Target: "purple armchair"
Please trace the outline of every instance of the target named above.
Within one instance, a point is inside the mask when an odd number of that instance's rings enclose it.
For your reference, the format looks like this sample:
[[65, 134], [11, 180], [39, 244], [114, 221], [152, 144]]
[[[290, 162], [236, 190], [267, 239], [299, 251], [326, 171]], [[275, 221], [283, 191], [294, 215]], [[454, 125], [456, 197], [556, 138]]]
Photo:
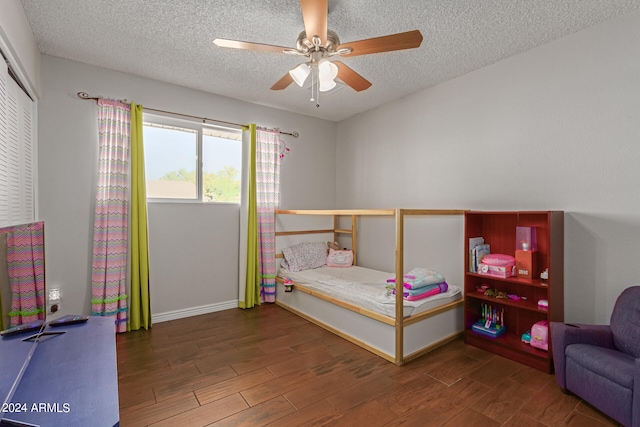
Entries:
[[610, 325], [566, 324], [554, 321], [550, 325], [556, 380], [563, 391], [570, 391], [625, 426], [632, 427], [640, 427], [640, 286], [634, 286], [624, 290], [617, 300], [610, 321]]

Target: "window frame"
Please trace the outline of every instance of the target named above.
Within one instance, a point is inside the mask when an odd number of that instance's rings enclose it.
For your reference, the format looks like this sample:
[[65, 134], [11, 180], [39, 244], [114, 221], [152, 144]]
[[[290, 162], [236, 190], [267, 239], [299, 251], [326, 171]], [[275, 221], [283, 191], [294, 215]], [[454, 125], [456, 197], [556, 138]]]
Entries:
[[[210, 124], [203, 121], [190, 120], [162, 114], [143, 112], [143, 127], [148, 125], [161, 127], [163, 126], [187, 129], [196, 133], [196, 198], [168, 198], [146, 197], [147, 203], [170, 203], [219, 205], [240, 205], [242, 200], [234, 201], [204, 201], [203, 170], [203, 148], [205, 132], [204, 128], [213, 128], [225, 132], [238, 133], [239, 138], [238, 142], [242, 151], [242, 128], [216, 125]], [[240, 174], [241, 188], [243, 177], [242, 168], [244, 167], [241, 153], [241, 163]], [[145, 183], [146, 181], [146, 166], [145, 168]]]

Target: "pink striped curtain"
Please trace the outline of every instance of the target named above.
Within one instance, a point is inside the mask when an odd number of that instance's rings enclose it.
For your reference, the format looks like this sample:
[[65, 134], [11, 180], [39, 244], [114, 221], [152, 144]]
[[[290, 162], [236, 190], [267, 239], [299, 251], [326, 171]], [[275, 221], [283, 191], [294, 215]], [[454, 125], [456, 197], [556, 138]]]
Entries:
[[275, 302], [276, 292], [275, 231], [275, 218], [274, 209], [278, 208], [279, 200], [280, 152], [281, 142], [278, 134], [259, 128], [256, 133], [257, 140], [256, 151], [256, 196], [258, 231], [258, 258], [260, 282], [260, 291], [262, 302]]
[[10, 327], [44, 318], [45, 297], [44, 292], [44, 232], [43, 223], [36, 223], [28, 226], [14, 228], [7, 236], [7, 258], [8, 274], [12, 292], [12, 302], [9, 314], [10, 322]]
[[98, 182], [95, 214], [92, 271], [92, 315], [114, 317], [117, 332], [125, 332], [127, 319], [126, 273], [127, 261], [128, 231], [128, 208], [129, 190], [128, 184], [130, 125], [130, 106], [118, 101], [98, 99], [99, 153]]

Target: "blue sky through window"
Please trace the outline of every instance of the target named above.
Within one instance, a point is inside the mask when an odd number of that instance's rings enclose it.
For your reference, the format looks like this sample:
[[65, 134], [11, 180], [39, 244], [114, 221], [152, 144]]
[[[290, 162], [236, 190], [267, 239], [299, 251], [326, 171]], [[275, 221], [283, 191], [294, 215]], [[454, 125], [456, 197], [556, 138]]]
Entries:
[[[188, 129], [180, 130], [164, 127], [144, 126], [143, 139], [144, 137], [146, 178], [150, 180], [157, 180], [169, 172], [176, 171], [182, 168], [188, 171], [196, 171], [196, 157], [197, 133]], [[203, 140], [203, 172], [217, 172], [228, 166], [233, 166], [240, 174], [241, 168], [241, 141], [204, 135]]]

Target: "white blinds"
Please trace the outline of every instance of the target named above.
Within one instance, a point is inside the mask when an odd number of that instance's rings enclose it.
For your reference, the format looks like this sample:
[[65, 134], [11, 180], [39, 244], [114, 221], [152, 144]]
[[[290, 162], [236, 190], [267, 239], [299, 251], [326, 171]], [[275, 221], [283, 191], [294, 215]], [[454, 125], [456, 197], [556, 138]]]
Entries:
[[0, 60], [0, 227], [33, 222], [35, 217], [34, 188], [35, 182], [33, 130], [33, 112], [34, 104], [9, 75], [6, 63]]

